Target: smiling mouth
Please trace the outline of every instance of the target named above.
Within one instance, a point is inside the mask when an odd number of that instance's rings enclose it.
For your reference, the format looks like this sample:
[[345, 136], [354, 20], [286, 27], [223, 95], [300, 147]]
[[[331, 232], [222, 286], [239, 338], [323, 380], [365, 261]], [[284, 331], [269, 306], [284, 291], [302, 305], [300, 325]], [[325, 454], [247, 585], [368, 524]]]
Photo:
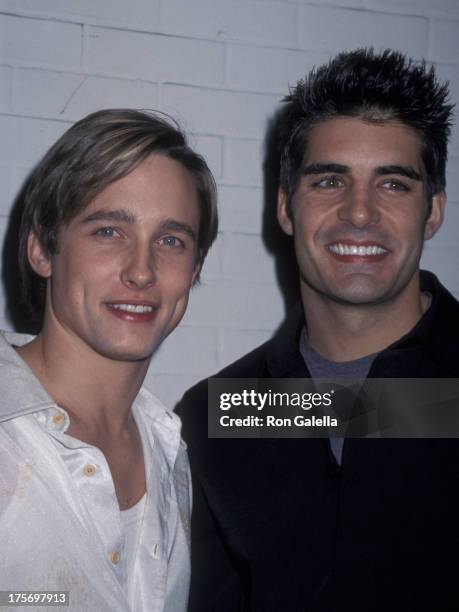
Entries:
[[149, 305], [138, 305], [126, 303], [124, 304], [108, 304], [109, 307], [122, 311], [133, 313], [150, 313], [154, 310], [153, 306]]
[[386, 255], [389, 251], [381, 246], [373, 244], [368, 244], [364, 245], [358, 244], [351, 244], [338, 242], [331, 244], [327, 247], [331, 253], [338, 256], [350, 257], [380, 257]]
[[106, 306], [111, 313], [119, 319], [128, 322], [146, 323], [154, 320], [158, 311], [159, 305], [154, 304], [124, 303], [119, 302], [113, 303], [107, 302]]

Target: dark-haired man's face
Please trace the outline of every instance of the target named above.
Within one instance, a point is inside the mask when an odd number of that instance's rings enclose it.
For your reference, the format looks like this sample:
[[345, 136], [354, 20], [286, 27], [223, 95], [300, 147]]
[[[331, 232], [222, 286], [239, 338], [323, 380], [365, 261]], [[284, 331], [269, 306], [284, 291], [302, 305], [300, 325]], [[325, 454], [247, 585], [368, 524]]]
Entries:
[[279, 220], [285, 232], [294, 236], [296, 254], [300, 269], [303, 300], [318, 293], [336, 302], [356, 305], [377, 304], [418, 291], [417, 274], [424, 239], [430, 239], [440, 226], [443, 218], [444, 194], [434, 195], [431, 215], [426, 222], [428, 206], [425, 193], [420, 140], [410, 128], [397, 123], [371, 124], [356, 118], [337, 117], [315, 125], [310, 131], [307, 150], [304, 157], [302, 178], [292, 199], [290, 214], [283, 192], [279, 198]]
[[[103, 191], [59, 233], [59, 250], [48, 262], [44, 258], [42, 275], [49, 276], [44, 331], [65, 344], [80, 345], [83, 355], [87, 349], [114, 360], [140, 361], [148, 359], [159, 344], [176, 326], [184, 314], [190, 289], [199, 270], [197, 254], [197, 238], [199, 226], [199, 206], [194, 178], [178, 162], [159, 155], [153, 155], [125, 177], [111, 184]], [[40, 263], [40, 246], [36, 241], [32, 251]]]

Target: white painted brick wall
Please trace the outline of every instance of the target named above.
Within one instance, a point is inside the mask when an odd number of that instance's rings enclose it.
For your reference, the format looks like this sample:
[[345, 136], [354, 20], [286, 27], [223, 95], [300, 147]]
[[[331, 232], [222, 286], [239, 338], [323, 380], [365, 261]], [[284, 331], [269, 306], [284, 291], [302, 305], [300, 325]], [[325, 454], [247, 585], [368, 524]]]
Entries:
[[12, 69], [7, 66], [0, 66], [0, 81], [1, 85], [0, 92], [0, 112], [7, 112], [11, 110], [11, 99]]
[[82, 45], [82, 27], [78, 25], [41, 19], [22, 18], [6, 15], [0, 15], [0, 53], [2, 61], [7, 60], [14, 62], [30, 62], [34, 64], [56, 65], [65, 68], [78, 67], [81, 61]]
[[147, 104], [149, 108], [158, 108], [158, 84], [134, 80], [126, 80], [35, 69], [16, 69], [13, 85], [13, 106], [18, 112], [48, 115], [59, 115], [73, 121], [85, 115], [98, 106], [103, 107], [122, 107], [126, 106], [143, 107]]
[[126, 27], [158, 28], [160, 24], [160, 0], [135, 0], [123, 1], [103, 0], [74, 0], [70, 1], [54, 0], [0, 0], [0, 10], [11, 11], [54, 19], [78, 21], [85, 23], [101, 23]]
[[265, 41], [272, 45], [292, 44], [296, 42], [296, 36], [297, 8], [295, 3], [268, 1], [264, 2], [245, 0], [241, 1], [215, 0], [166, 0], [163, 5], [163, 12], [164, 24], [167, 29], [192, 36], [199, 35], [212, 38], [219, 38], [245, 40], [252, 42]]
[[225, 365], [232, 362], [237, 359], [240, 355], [249, 352], [253, 347], [258, 346], [265, 342], [270, 338], [271, 334], [270, 330], [253, 330], [241, 329], [235, 330], [222, 328], [220, 332], [219, 348], [221, 353], [220, 361]]
[[6, 210], [14, 196], [11, 189], [11, 175], [10, 168], [4, 164], [0, 164], [0, 202], [1, 210]]
[[[445, 211], [445, 220], [439, 234], [429, 241], [425, 243], [427, 248], [433, 248], [437, 245], [452, 248], [457, 248], [458, 240], [459, 216], [459, 204], [450, 201]], [[457, 269], [457, 259], [455, 259], [452, 266], [446, 266], [455, 272]], [[456, 283], [456, 285], [459, 284], [459, 274]], [[424, 266], [428, 267], [425, 261]]]
[[436, 61], [442, 61], [449, 62], [453, 57], [456, 64], [459, 60], [458, 54], [459, 40], [459, 20], [446, 20], [434, 19], [432, 25], [432, 53]]
[[254, 185], [261, 186], [263, 183], [263, 175], [262, 168], [259, 162], [263, 152], [263, 144], [260, 140], [238, 139], [228, 138], [226, 142], [225, 156], [226, 162], [226, 171], [224, 177], [227, 182], [243, 185]]
[[236, 135], [244, 137], [262, 138], [265, 132], [268, 118], [272, 113], [279, 100], [280, 96], [222, 89], [209, 89], [173, 84], [165, 84], [163, 90], [163, 104], [166, 111], [181, 118], [183, 123], [194, 131], [208, 132], [230, 136]]
[[[11, 163], [13, 167], [16, 165], [30, 168], [43, 154], [62, 134], [72, 123], [59, 120], [44, 120], [15, 115], [6, 115], [0, 115], [0, 131], [1, 137], [0, 162]], [[2, 212], [8, 214], [8, 208]]]
[[222, 138], [213, 136], [193, 135], [195, 136], [190, 137], [190, 143], [194, 149], [204, 156], [216, 180], [220, 179], [223, 175], [223, 142]]
[[[304, 6], [303, 11], [301, 40], [304, 47], [324, 51], [338, 51], [359, 46], [373, 46], [377, 48], [395, 47], [415, 57], [423, 56], [427, 53], [428, 31], [428, 19], [414, 16], [404, 16], [366, 10], [349, 10], [333, 7], [311, 6]], [[318, 24], [323, 24], [321, 28]]]
[[89, 70], [99, 73], [107, 73], [126, 76], [133, 75], [152, 80], [176, 80], [187, 83], [208, 84], [221, 84], [223, 79], [224, 63], [224, 45], [220, 43], [168, 35], [120, 31], [116, 29], [89, 28], [87, 59]]
[[444, 16], [448, 18], [455, 17], [459, 17], [459, 3], [455, 0], [366, 0], [365, 5], [367, 8], [389, 10], [403, 14], [415, 14], [423, 16], [433, 16], [437, 15]]
[[260, 235], [262, 230], [263, 198], [263, 193], [261, 188], [245, 187], [237, 185], [222, 185], [219, 189], [219, 212], [220, 216], [219, 221], [222, 232], [233, 232], [244, 231]]
[[[283, 301], [276, 283], [273, 261], [261, 242], [263, 203], [263, 146], [267, 123], [288, 89], [314, 65], [321, 64], [335, 51], [371, 44], [377, 48], [391, 46], [436, 63], [440, 74], [451, 81], [452, 99], [459, 101], [459, 1], [455, 0], [137, 0], [114, 2], [110, 0], [0, 0], [0, 239], [4, 234], [11, 205], [27, 172], [51, 144], [74, 120], [102, 107], [126, 106], [157, 109], [174, 114], [191, 134], [191, 143], [207, 158], [217, 180], [220, 194], [220, 235], [202, 272], [202, 283], [193, 289], [184, 322], [154, 357], [147, 381], [150, 387], [171, 406], [194, 381], [213, 372], [268, 338], [283, 317]], [[459, 199], [459, 135], [456, 127], [450, 149], [448, 179], [449, 205], [445, 227], [426, 247], [422, 265], [434, 270], [459, 295], [458, 261]], [[0, 291], [0, 312], [4, 312], [4, 296]], [[3, 314], [0, 324], [10, 326]]]
[[228, 45], [228, 84], [235, 89], [244, 89], [268, 92], [278, 92], [285, 96], [288, 92], [288, 84], [295, 85], [301, 75], [305, 74], [315, 65], [319, 65], [327, 61], [329, 54], [311, 52], [295, 49], [286, 49], [267, 47], [255, 47], [247, 45]]
[[234, 279], [245, 279], [249, 282], [252, 279], [259, 281], [273, 278], [274, 272], [274, 262], [272, 258], [267, 258], [263, 244], [257, 235], [244, 234], [243, 233], [225, 235], [223, 242], [224, 251], [223, 264], [223, 272], [226, 277]]
[[[189, 327], [185, 325], [180, 325], [170, 337], [168, 342], [164, 342], [155, 355], [155, 372], [166, 374], [174, 373], [195, 374], [199, 374], [203, 371], [213, 371], [217, 366], [217, 341], [218, 329], [210, 327]], [[199, 341], [196, 343], [196, 336], [199, 332]]]
[[[270, 278], [257, 278], [252, 281], [240, 278], [236, 279], [224, 279], [203, 275], [201, 285], [195, 288], [192, 292], [188, 309], [183, 320], [187, 325], [196, 326], [214, 326], [235, 329], [245, 328], [257, 330], [273, 329], [279, 323], [282, 312], [282, 299], [276, 287], [274, 276]], [[199, 342], [198, 336], [195, 342]]]

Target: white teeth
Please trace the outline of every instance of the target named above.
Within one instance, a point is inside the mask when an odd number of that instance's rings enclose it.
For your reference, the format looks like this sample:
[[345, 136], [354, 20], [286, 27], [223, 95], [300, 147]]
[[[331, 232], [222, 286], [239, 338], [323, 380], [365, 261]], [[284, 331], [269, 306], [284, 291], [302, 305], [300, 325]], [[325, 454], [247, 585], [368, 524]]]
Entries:
[[353, 245], [345, 245], [340, 243], [336, 243], [329, 246], [328, 248], [333, 252], [340, 255], [346, 255], [369, 256], [383, 254], [387, 252], [387, 250], [381, 247], [374, 245], [367, 246]]
[[134, 313], [149, 313], [153, 311], [153, 306], [144, 305], [124, 304], [112, 304], [111, 306], [116, 309]]

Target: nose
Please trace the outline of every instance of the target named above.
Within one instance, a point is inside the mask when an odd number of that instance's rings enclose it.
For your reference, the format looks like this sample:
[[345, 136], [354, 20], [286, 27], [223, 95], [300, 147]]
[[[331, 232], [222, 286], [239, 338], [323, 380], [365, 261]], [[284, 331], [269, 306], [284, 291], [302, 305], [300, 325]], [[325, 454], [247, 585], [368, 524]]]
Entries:
[[128, 287], [132, 289], [144, 289], [153, 285], [156, 280], [156, 275], [154, 255], [150, 245], [137, 244], [132, 246], [129, 252], [127, 253], [122, 272], [122, 282]]
[[370, 187], [355, 185], [347, 194], [338, 211], [338, 216], [340, 220], [349, 223], [357, 228], [362, 229], [369, 225], [378, 223], [380, 219], [380, 214], [376, 199], [376, 195], [372, 193]]

